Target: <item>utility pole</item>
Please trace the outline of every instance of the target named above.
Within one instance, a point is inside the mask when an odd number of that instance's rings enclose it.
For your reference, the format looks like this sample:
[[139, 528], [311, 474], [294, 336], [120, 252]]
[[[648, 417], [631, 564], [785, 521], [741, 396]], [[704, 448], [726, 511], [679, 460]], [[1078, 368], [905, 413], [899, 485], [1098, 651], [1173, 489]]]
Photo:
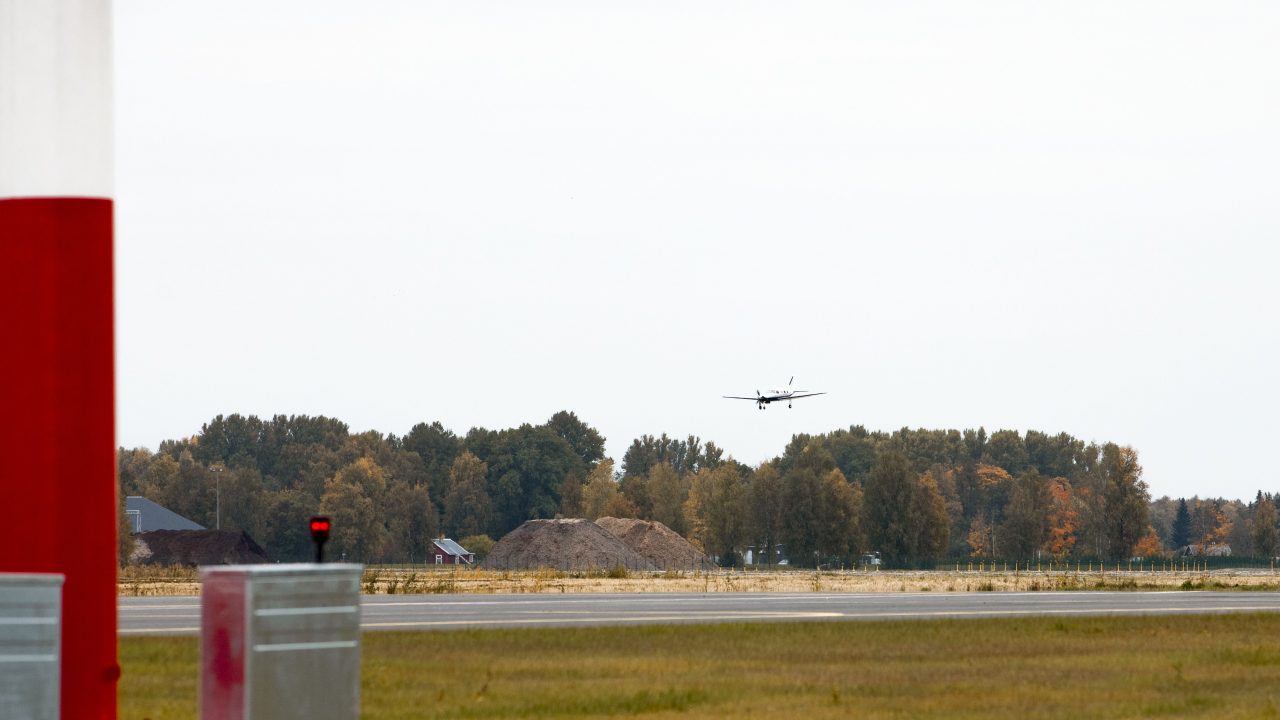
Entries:
[[225, 468], [220, 466], [208, 467], [208, 471], [215, 474], [216, 479], [215, 500], [216, 507], [215, 514], [216, 529], [220, 531], [220, 480]]

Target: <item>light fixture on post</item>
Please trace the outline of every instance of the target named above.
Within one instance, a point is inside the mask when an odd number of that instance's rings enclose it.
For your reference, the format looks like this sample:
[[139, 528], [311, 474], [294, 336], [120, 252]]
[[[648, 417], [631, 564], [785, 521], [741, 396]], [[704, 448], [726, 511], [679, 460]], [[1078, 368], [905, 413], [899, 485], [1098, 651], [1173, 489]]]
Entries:
[[222, 473], [226, 470], [221, 466], [210, 466], [207, 471], [215, 474], [216, 479], [215, 494], [215, 529], [220, 530], [220, 482]]

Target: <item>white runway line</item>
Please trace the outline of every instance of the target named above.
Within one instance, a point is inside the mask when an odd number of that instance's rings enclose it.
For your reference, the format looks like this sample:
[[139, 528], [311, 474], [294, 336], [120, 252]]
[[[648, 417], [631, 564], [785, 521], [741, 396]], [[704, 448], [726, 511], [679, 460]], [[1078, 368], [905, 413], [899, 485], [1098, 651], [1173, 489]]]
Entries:
[[[560, 618], [536, 618], [532, 619], [513, 619], [493, 621], [481, 620], [454, 620], [362, 623], [361, 628], [381, 628], [385, 629], [398, 628], [451, 626], [503, 626], [533, 624], [561, 623], [566, 621]], [[705, 619], [686, 615], [654, 616], [649, 615], [613, 617], [585, 616], [571, 620], [576, 623], [591, 624], [626, 623], [681, 622], [700, 621]], [[813, 612], [815, 613], [737, 613], [731, 619], [742, 620], [842, 618], [840, 613]], [[717, 613], [715, 617], [725, 617], [725, 613]]]

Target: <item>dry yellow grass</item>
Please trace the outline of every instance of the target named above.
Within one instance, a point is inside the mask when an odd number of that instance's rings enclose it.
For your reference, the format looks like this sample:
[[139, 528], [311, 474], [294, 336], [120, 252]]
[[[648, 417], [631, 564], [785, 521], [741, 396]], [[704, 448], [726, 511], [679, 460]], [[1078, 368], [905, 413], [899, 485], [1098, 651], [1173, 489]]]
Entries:
[[[1127, 566], [1103, 568], [1096, 564], [1064, 569], [961, 566], [948, 570], [918, 571], [837, 571], [789, 570], [755, 571], [586, 573], [551, 570], [513, 571], [392, 567], [371, 567], [364, 572], [363, 591], [370, 594], [468, 593], [473, 594], [572, 593], [749, 592], [878, 592], [1112, 590], [1280, 590], [1280, 571], [1273, 569], [1188, 570], [1168, 567], [1129, 570]], [[198, 571], [185, 568], [148, 569], [131, 568], [121, 572], [119, 595], [129, 596], [199, 595]]]

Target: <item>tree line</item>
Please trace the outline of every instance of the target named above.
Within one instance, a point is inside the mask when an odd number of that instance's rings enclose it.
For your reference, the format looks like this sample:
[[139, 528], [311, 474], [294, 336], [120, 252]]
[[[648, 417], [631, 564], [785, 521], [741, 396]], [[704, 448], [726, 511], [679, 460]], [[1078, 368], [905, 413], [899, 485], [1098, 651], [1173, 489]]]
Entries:
[[472, 538], [481, 545], [530, 519], [554, 517], [634, 517], [661, 521], [726, 565], [742, 563], [750, 550], [754, 562], [849, 566], [864, 552], [877, 551], [888, 566], [921, 566], [947, 559], [1124, 558], [1183, 552], [1212, 553], [1229, 544], [1235, 553], [1269, 557], [1276, 553], [1276, 496], [1260, 491], [1252, 503], [1202, 498], [1151, 500], [1135, 450], [1110, 443], [1086, 443], [1065, 433], [925, 429], [874, 433], [858, 425], [820, 435], [796, 435], [775, 459], [754, 467], [738, 462], [709, 440], [646, 435], [632, 441], [618, 465], [604, 455], [605, 437], [570, 411], [558, 412], [543, 424], [496, 430], [475, 427], [460, 437], [437, 422], [416, 424], [406, 434], [352, 433], [346, 424], [330, 417], [219, 415], [192, 437], [162, 442], [158, 450], [118, 449], [120, 495], [141, 495], [208, 527], [246, 531], [278, 561], [304, 560], [311, 554], [305, 520], [318, 512], [334, 518], [331, 552], [350, 560], [369, 562], [423, 562], [434, 537]]

